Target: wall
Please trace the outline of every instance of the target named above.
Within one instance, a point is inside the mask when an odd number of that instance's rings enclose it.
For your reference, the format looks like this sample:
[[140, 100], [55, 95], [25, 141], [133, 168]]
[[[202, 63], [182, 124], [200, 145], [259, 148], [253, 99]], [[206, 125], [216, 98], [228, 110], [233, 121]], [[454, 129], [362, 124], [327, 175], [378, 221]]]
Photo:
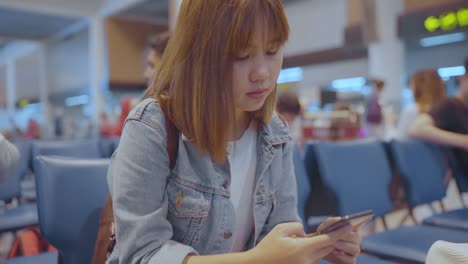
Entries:
[[144, 51], [149, 37], [159, 32], [166, 30], [166, 27], [139, 21], [117, 18], [108, 18], [106, 26], [108, 41], [109, 75], [111, 85], [113, 83], [122, 85], [137, 85], [144, 84], [143, 74], [144, 68]]
[[416, 49], [406, 51], [406, 71], [409, 76], [419, 70], [429, 67], [435, 68], [457, 66], [462, 66], [464, 58], [468, 56], [467, 41], [459, 44], [444, 45], [432, 47]]
[[[289, 41], [286, 46], [284, 52], [285, 56], [298, 54], [343, 46], [344, 44], [344, 29], [349, 24], [357, 23], [359, 20], [360, 5], [359, 7], [360, 0], [305, 0], [293, 2], [285, 6], [286, 14], [289, 20], [291, 32]], [[303, 67], [303, 80], [296, 85], [297, 92], [309, 100], [316, 101], [319, 95], [318, 91], [319, 85], [329, 84], [333, 80], [341, 78], [345, 78], [368, 75], [368, 67], [367, 58], [361, 59], [321, 64]], [[352, 15], [349, 14], [348, 5], [350, 5]]]
[[467, 1], [465, 0], [405, 0], [405, 11], [407, 12], [411, 12], [415, 11], [440, 5], [450, 4], [457, 3], [463, 3]]
[[330, 82], [336, 79], [358, 77], [368, 77], [368, 59], [356, 59], [358, 60], [353, 60], [309, 66], [303, 68], [303, 80], [296, 85], [296, 88], [299, 95], [303, 96], [307, 101], [319, 102], [319, 86], [330, 84]]
[[75, 93], [79, 93], [81, 89], [88, 87], [89, 83], [89, 39], [88, 30], [84, 29], [70, 37], [63, 40], [52, 43], [47, 46], [47, 59], [49, 82], [49, 94]]
[[352, 60], [340, 62], [323, 64], [305, 67], [303, 68], [304, 74], [304, 78], [302, 82], [301, 81], [301, 86], [305, 86], [314, 85], [319, 85], [328, 84], [332, 81], [336, 79], [355, 77], [361, 76], [366, 77], [368, 74], [368, 63], [367, 59], [359, 59], [357, 60]]
[[39, 54], [37, 50], [19, 58], [16, 62], [16, 100], [26, 99], [30, 99], [39, 98], [39, 73], [38, 69], [39, 61]]
[[333, 47], [338, 47], [342, 45], [344, 41], [344, 37], [343, 32], [347, 22], [346, 0], [305, 0], [292, 2], [284, 7], [290, 24], [290, 37], [284, 52], [285, 56], [326, 49]]
[[362, 20], [362, 0], [347, 0], [347, 26], [360, 24]]
[[[89, 57], [88, 42], [88, 30], [83, 30], [72, 37], [47, 44], [46, 49], [46, 59], [49, 88], [49, 95], [77, 92], [76, 91], [87, 87], [89, 81], [88, 72]], [[39, 91], [39, 49], [36, 48], [23, 55], [19, 56], [16, 62], [16, 95], [17, 101], [24, 98], [33, 99], [39, 99]]]

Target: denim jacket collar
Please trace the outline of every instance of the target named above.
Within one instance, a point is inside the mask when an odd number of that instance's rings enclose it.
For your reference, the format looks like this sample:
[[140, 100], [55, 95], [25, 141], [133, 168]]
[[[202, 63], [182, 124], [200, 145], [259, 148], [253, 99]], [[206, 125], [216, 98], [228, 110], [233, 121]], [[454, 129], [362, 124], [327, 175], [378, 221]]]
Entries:
[[277, 113], [274, 113], [271, 121], [267, 124], [260, 126], [259, 132], [259, 136], [264, 139], [266, 144], [272, 146], [283, 144], [292, 141], [292, 139], [289, 134], [287, 125], [280, 119]]

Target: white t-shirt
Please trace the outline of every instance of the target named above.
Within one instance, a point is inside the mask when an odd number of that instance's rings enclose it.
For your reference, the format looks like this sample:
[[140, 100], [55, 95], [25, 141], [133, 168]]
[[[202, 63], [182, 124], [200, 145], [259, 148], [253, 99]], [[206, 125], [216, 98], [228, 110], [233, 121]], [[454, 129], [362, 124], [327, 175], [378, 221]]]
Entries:
[[251, 126], [244, 133], [238, 141], [228, 143], [228, 159], [230, 164], [231, 180], [231, 200], [234, 206], [236, 213], [236, 227], [233, 233], [234, 242], [232, 247], [231, 252], [239, 252], [243, 250], [247, 241], [254, 229], [253, 202], [253, 197], [255, 185], [255, 177], [257, 161], [256, 158], [256, 153], [257, 133], [255, 128]]
[[401, 139], [406, 138], [409, 136], [409, 130], [412, 124], [416, 119], [420, 113], [418, 108], [416, 104], [412, 104], [404, 108], [404, 109], [400, 115], [400, 119], [398, 125], [398, 132], [397, 137]]
[[287, 125], [289, 126], [289, 132], [291, 137], [292, 137], [295, 142], [300, 142], [302, 139], [302, 120], [300, 117], [296, 117], [292, 123]]

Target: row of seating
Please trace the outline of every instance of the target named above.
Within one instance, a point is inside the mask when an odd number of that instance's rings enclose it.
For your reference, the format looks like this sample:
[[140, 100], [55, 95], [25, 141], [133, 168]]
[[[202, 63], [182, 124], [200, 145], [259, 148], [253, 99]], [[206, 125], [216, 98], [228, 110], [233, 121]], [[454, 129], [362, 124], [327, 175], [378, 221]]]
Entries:
[[[93, 252], [94, 244], [97, 232], [100, 213], [108, 192], [106, 178], [106, 173], [109, 160], [105, 159], [88, 160], [78, 159], [71, 159], [63, 157], [41, 156], [35, 161], [37, 170], [36, 175], [38, 198], [39, 226], [44, 237], [59, 250], [60, 256], [65, 264], [90, 263]], [[38, 256], [17, 258], [9, 260], [8, 264], [49, 263], [58, 263], [59, 254], [47, 253]], [[388, 262], [360, 255], [358, 263], [367, 263], [384, 264]]]
[[[318, 142], [307, 145], [304, 162], [299, 161], [296, 156], [295, 163], [306, 167], [302, 169], [295, 168], [299, 184], [314, 182], [306, 172], [314, 171], [314, 177], [320, 176], [324, 187], [335, 195], [338, 214], [343, 215], [369, 209], [375, 210], [376, 217], [385, 219], [385, 215], [391, 211], [393, 206], [388, 192], [392, 177], [392, 165], [394, 165], [402, 181], [410, 211], [419, 206], [442, 200], [446, 194], [444, 179], [446, 168], [444, 160], [439, 148], [427, 143], [415, 140], [395, 141], [386, 143], [375, 140], [360, 141], [341, 143]], [[443, 240], [459, 243], [468, 243], [468, 209], [462, 209], [434, 215], [423, 221], [422, 225], [401, 227], [370, 235], [363, 239], [362, 248], [365, 253], [388, 259], [409, 263], [424, 263], [428, 251], [431, 245], [438, 240]], [[468, 190], [464, 177], [454, 165], [453, 174], [462, 193]], [[298, 192], [303, 195], [299, 197], [300, 210], [304, 211], [308, 202], [302, 186], [298, 186]], [[449, 156], [449, 161], [455, 161]], [[396, 162], [391, 165], [390, 160]]]
[[[55, 150], [52, 154], [59, 154], [68, 157], [61, 157], [41, 156], [35, 160], [34, 166], [36, 174], [39, 221], [41, 232], [48, 241], [58, 248], [65, 263], [90, 263], [98, 224], [99, 214], [107, 193], [106, 173], [108, 160], [104, 159], [70, 159], [68, 153], [72, 153], [73, 145], [68, 144], [69, 148], [60, 152]], [[55, 253], [47, 253], [39, 256], [18, 258], [9, 261], [10, 264], [41, 263], [57, 263], [59, 255]], [[386, 262], [363, 256], [359, 258], [359, 263], [388, 263]], [[50, 152], [43, 151], [39, 154], [49, 154]], [[65, 144], [59, 144], [62, 148]], [[80, 147], [87, 145], [82, 143]]]
[[75, 158], [85, 158], [89, 159], [104, 158], [109, 158], [119, 145], [120, 140], [119, 136], [111, 139], [106, 138], [102, 138], [94, 140], [82, 140], [60, 141], [32, 141], [26, 140], [15, 142], [15, 144], [18, 148], [22, 157], [22, 169], [29, 169], [34, 170], [33, 162], [34, 158], [41, 155], [44, 156], [49, 156], [54, 155]]
[[[66, 263], [90, 263], [97, 230], [100, 211], [108, 192], [106, 180], [108, 159], [73, 159], [61, 157], [39, 157], [35, 161], [38, 200], [39, 222], [43, 236], [58, 248]], [[391, 202], [388, 195], [388, 186], [391, 178], [390, 165], [387, 157], [386, 146], [381, 142], [371, 140], [347, 143], [315, 143], [307, 146], [306, 161], [313, 155], [326, 186], [336, 194], [341, 215], [372, 208], [380, 218], [391, 210]], [[391, 142], [387, 148], [394, 157], [403, 176], [406, 190], [411, 200], [410, 207], [414, 207], [445, 196], [445, 191], [440, 153], [433, 146], [417, 141]], [[365, 238], [362, 244], [364, 252], [376, 256], [406, 263], [424, 263], [425, 257], [430, 246], [434, 242], [441, 239], [453, 242], [468, 242], [468, 233], [452, 226], [442, 228], [425, 225], [410, 227], [403, 227], [371, 235]], [[51, 263], [50, 258], [56, 259], [58, 255], [49, 253], [32, 260], [31, 258], [20, 258], [9, 261], [10, 264], [30, 263]], [[361, 255], [357, 263], [390, 263]], [[427, 189], [439, 188], [443, 189], [436, 192]], [[40, 262], [40, 258], [47, 259], [47, 262]], [[439, 169], [435, 169], [431, 165], [436, 165]], [[418, 167], [414, 168], [415, 163]]]
[[47, 156], [53, 155], [64, 156], [72, 158], [81, 158], [85, 157], [90, 159], [101, 158], [109, 158], [118, 146], [120, 139], [121, 138], [117, 137], [112, 139], [102, 138], [98, 140], [61, 141], [37, 141], [23, 140], [15, 142], [20, 154], [21, 158], [15, 173], [8, 178], [8, 181], [0, 185], [0, 200], [7, 200], [21, 196], [33, 200], [35, 199], [35, 194], [33, 177], [27, 177], [34, 173], [34, 169], [33, 162], [34, 158], [40, 155]]
[[48, 156], [40, 156], [35, 159], [37, 199], [40, 230], [45, 239], [59, 250], [60, 254], [52, 252], [30, 257], [22, 257], [8, 260], [7, 264], [55, 264], [59, 263], [74, 264], [91, 263], [95, 240], [97, 235], [99, 218], [103, 205], [108, 194], [108, 190], [106, 177], [109, 159], [72, 159], [68, 157]]
[[[25, 228], [38, 225], [38, 211], [36, 203], [36, 189], [34, 177], [35, 167], [33, 162], [34, 158], [40, 155], [46, 156], [57, 155], [72, 158], [78, 158], [85, 157], [91, 159], [109, 158], [118, 145], [120, 138], [112, 139], [87, 140], [73, 141], [38, 141], [22, 140], [14, 142], [20, 153], [20, 161], [13, 175], [10, 175], [5, 182], [0, 183], [0, 200], [6, 204], [0, 211], [0, 233], [7, 232], [13, 232]], [[27, 200], [27, 203], [22, 202], [15, 206], [10, 206], [9, 203], [16, 200]], [[41, 256], [42, 259], [48, 259], [44, 256]], [[54, 255], [52, 252], [49, 257]], [[31, 263], [36, 263], [35, 260]]]

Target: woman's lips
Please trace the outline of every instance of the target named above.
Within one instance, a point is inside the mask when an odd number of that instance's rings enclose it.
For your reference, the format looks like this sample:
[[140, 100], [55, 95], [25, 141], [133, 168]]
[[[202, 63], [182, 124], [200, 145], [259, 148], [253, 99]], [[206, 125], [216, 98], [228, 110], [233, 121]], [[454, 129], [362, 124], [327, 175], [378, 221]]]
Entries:
[[247, 93], [247, 96], [254, 99], [261, 99], [267, 95], [269, 90], [270, 89], [257, 89], [251, 92]]

